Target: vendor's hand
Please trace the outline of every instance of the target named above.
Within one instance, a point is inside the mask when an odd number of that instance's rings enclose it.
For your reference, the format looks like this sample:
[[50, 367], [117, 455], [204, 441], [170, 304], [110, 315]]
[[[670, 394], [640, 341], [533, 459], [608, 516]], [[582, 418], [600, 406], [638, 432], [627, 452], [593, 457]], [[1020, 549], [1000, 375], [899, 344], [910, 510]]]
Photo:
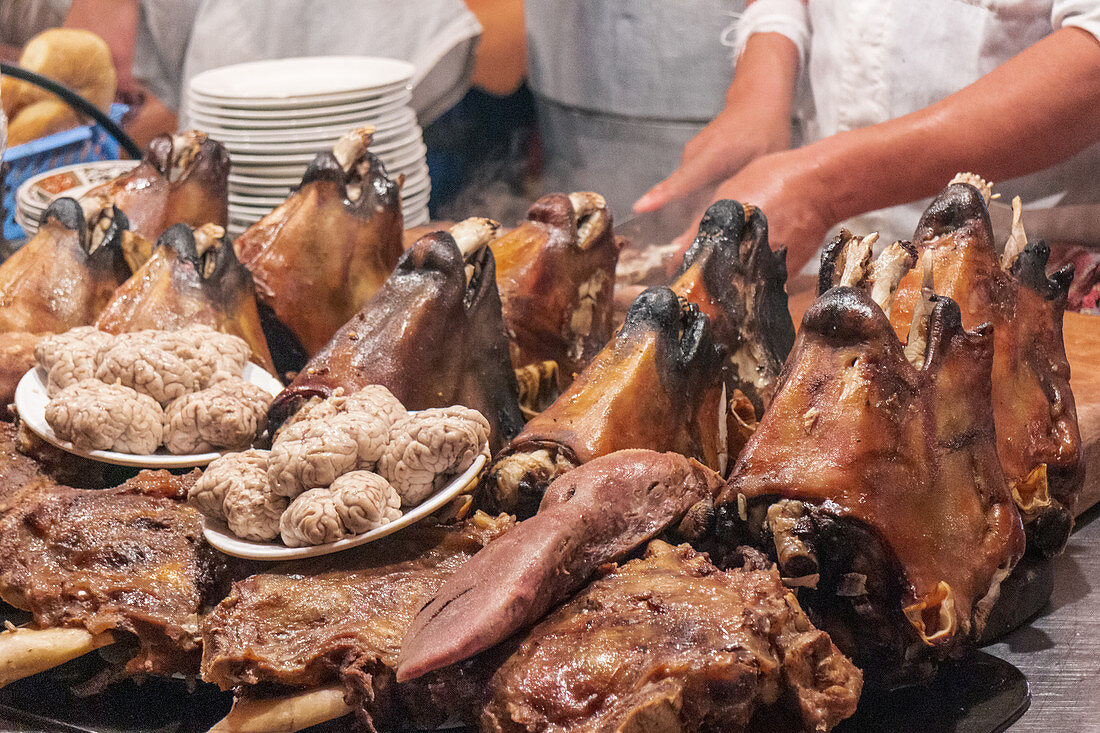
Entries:
[[762, 119], [762, 111], [750, 104], [740, 104], [727, 107], [684, 147], [680, 167], [637, 200], [633, 205], [634, 211], [639, 213], [657, 210], [674, 200], [733, 175], [753, 160], [765, 154], [787, 149], [790, 144], [790, 122], [785, 113], [778, 119]]
[[[751, 162], [738, 173], [718, 186], [712, 200], [731, 199], [760, 208], [767, 218], [769, 227], [769, 241], [773, 249], [785, 245], [788, 249], [788, 272], [794, 273], [815, 256], [829, 229], [838, 223], [832, 213], [832, 201], [812, 156], [799, 149], [766, 155]], [[685, 251], [697, 233], [699, 218], [676, 240]]]

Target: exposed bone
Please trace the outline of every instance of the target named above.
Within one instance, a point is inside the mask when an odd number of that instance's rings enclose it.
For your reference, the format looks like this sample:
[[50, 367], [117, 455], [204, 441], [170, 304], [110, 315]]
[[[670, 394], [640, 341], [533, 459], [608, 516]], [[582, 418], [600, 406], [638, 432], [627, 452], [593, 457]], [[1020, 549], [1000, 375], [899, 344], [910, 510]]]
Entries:
[[1013, 499], [1022, 513], [1031, 514], [1051, 505], [1051, 497], [1049, 493], [1046, 462], [1035, 467], [1024, 480], [1011, 482], [1010, 486]]
[[453, 225], [449, 231], [461, 251], [464, 258], [468, 258], [495, 239], [500, 227], [499, 223], [485, 217], [470, 217]]
[[[946, 582], [940, 581], [935, 590], [924, 598], [904, 609], [906, 617], [916, 630], [925, 644], [932, 645], [951, 638], [956, 634], [958, 623], [954, 608], [954, 592]], [[969, 629], [962, 629], [965, 634]]]
[[781, 500], [768, 507], [767, 514], [767, 523], [772, 532], [774, 544], [777, 552], [778, 565], [785, 583], [789, 585], [804, 585], [808, 587], [816, 587], [819, 569], [819, 564], [815, 553], [796, 533], [797, 524], [807, 516], [807, 509], [801, 501]]
[[206, 141], [207, 134], [194, 130], [172, 135], [172, 156], [169, 162], [169, 169], [166, 176], [169, 182], [173, 183], [182, 179], [200, 151], [202, 143]]
[[369, 125], [351, 130], [343, 135], [336, 143], [333, 148], [333, 154], [339, 164], [346, 172], [350, 171], [351, 167], [363, 154], [368, 148], [373, 138], [374, 128]]
[[1018, 195], [1012, 199], [1012, 221], [1010, 235], [1005, 245], [1000, 262], [1002, 269], [1007, 271], [1011, 269], [1017, 258], [1027, 245], [1027, 237], [1022, 222], [1022, 201]]
[[528, 452], [522, 451], [508, 455], [496, 463], [488, 480], [495, 484], [495, 495], [501, 497], [513, 497], [510, 505], [515, 506], [524, 482], [533, 485], [547, 485], [557, 477], [573, 469], [576, 465], [562, 455], [560, 451], [551, 451], [545, 448]]
[[344, 700], [344, 692], [340, 687], [330, 686], [282, 698], [257, 699], [237, 698], [230, 712], [210, 729], [210, 733], [291, 733], [341, 717], [352, 712], [352, 707]]
[[929, 319], [934, 307], [934, 286], [930, 255], [927, 251], [921, 258], [921, 265], [923, 269], [923, 278], [920, 297], [915, 306], [906, 345], [903, 352], [906, 358], [915, 368], [920, 369], [924, 362], [927, 346]]
[[717, 416], [718, 424], [718, 471], [722, 476], [726, 476], [726, 471], [728, 460], [728, 422], [733, 406], [728, 402], [727, 395], [727, 386], [723, 382], [721, 396], [718, 405], [718, 412]]
[[94, 634], [82, 628], [51, 627], [47, 628], [22, 627], [0, 633], [0, 687], [57, 666], [114, 642], [114, 635], [110, 632]]
[[902, 278], [916, 265], [918, 257], [916, 248], [909, 242], [898, 240], [885, 249], [876, 259], [873, 266], [871, 297], [882, 309], [886, 315], [890, 316], [895, 294]]
[[573, 207], [578, 226], [578, 247], [582, 250], [586, 250], [597, 241], [610, 224], [610, 217], [605, 199], [599, 193], [589, 192], [575, 192], [568, 195]]
[[225, 229], [215, 224], [209, 223], [193, 231], [197, 253], [200, 257], [212, 248], [216, 248], [225, 235]]
[[531, 364], [515, 370], [516, 377], [519, 390], [519, 399], [520, 407], [525, 417], [529, 420], [542, 411], [558, 394], [558, 363], [552, 360], [545, 360], [535, 364]]
[[958, 183], [969, 184], [978, 190], [982, 196], [986, 205], [988, 205], [990, 200], [994, 197], [992, 193], [992, 184], [976, 174], [971, 172], [960, 172], [955, 175], [948, 184], [949, 186]]
[[845, 245], [840, 257], [843, 270], [838, 284], [842, 286], [859, 287], [866, 283], [871, 274], [871, 263], [873, 246], [879, 237], [877, 231], [863, 237], [853, 236]]

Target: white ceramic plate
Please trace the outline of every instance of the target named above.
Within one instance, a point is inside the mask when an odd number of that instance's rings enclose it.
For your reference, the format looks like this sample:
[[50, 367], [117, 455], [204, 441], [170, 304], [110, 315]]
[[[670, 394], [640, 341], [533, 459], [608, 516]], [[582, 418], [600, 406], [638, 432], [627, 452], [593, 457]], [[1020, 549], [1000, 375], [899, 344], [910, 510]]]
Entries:
[[229, 143], [265, 144], [310, 141], [338, 138], [350, 130], [360, 127], [370, 126], [375, 129], [376, 135], [387, 134], [393, 131], [411, 127], [416, 121], [415, 114], [405, 106], [382, 117], [361, 117], [349, 123], [338, 122], [307, 127], [283, 129], [224, 129], [207, 126], [203, 129], [216, 139]]
[[320, 104], [294, 109], [237, 109], [218, 106], [193, 98], [187, 101], [188, 115], [199, 115], [230, 127], [252, 126], [256, 127], [302, 125], [310, 126], [335, 122], [335, 118], [342, 116], [365, 116], [383, 113], [398, 107], [408, 105], [411, 100], [411, 91], [403, 88], [379, 97], [346, 103], [330, 104]]
[[[318, 153], [332, 150], [336, 139], [323, 142], [291, 143], [263, 146], [244, 146], [251, 150], [262, 150], [263, 152], [243, 152], [240, 146], [229, 146], [231, 164], [263, 164], [270, 163], [283, 164], [291, 162], [312, 162]], [[385, 137], [373, 141], [369, 147], [370, 152], [380, 156], [392, 151], [399, 150], [421, 139], [421, 128], [415, 125], [402, 131], [396, 136]]]
[[319, 106], [362, 105], [379, 104], [393, 96], [412, 91], [409, 83], [399, 82], [392, 85], [367, 91], [343, 92], [312, 95], [301, 95], [250, 99], [240, 97], [226, 98], [209, 96], [192, 90], [188, 94], [189, 104], [196, 104], [210, 110], [216, 110], [230, 113], [245, 110], [279, 111], [284, 113], [313, 108]]
[[291, 548], [276, 542], [261, 543], [241, 539], [232, 534], [224, 524], [204, 517], [204, 534], [210, 545], [226, 554], [248, 559], [266, 561], [281, 561], [308, 558], [348, 550], [379, 539], [398, 531], [419, 521], [441, 508], [453, 498], [471, 490], [488, 459], [487, 446], [468, 469], [419, 505], [409, 510], [396, 520], [371, 531], [326, 544], [296, 548]]
[[373, 91], [410, 83], [415, 73], [415, 67], [407, 62], [394, 59], [366, 56], [316, 56], [265, 60], [224, 66], [200, 73], [191, 79], [189, 87], [195, 94], [236, 101], [266, 101]]
[[[171, 454], [162, 448], [157, 453], [140, 455], [98, 450], [84, 450], [58, 438], [45, 419], [45, 408], [49, 400], [46, 383], [47, 377], [45, 371], [36, 366], [26, 373], [17, 386], [14, 401], [20, 417], [30, 430], [48, 442], [73, 454], [110, 464], [153, 469], [186, 468], [206, 465], [220, 456], [221, 452], [181, 455]], [[276, 396], [284, 388], [280, 381], [260, 367], [249, 362], [245, 367], [241, 377]]]

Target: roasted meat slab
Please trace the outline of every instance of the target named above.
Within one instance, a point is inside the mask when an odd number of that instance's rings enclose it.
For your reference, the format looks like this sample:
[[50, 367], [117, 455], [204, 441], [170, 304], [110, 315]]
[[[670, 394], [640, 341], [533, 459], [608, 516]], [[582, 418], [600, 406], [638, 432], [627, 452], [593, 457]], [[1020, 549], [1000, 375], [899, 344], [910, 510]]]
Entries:
[[410, 410], [462, 405], [478, 410], [491, 422], [490, 448], [495, 452], [522, 427], [515, 376], [508, 355], [492, 253], [487, 245], [496, 231], [496, 224], [484, 219], [470, 219], [455, 225], [450, 232], [434, 232], [419, 239], [405, 254], [384, 284], [307, 365], [271, 406], [272, 421], [278, 424], [312, 397], [327, 397], [341, 387], [348, 393], [374, 383], [384, 385]]
[[373, 720], [435, 725], [468, 708], [471, 702], [455, 687], [462, 684], [462, 671], [455, 669], [417, 685], [395, 685], [393, 681], [400, 644], [415, 615], [451, 575], [475, 553], [513, 525], [511, 517], [477, 514], [454, 527], [422, 523], [359, 550], [300, 563], [283, 565], [235, 583], [229, 596], [208, 616], [203, 625], [203, 679], [227, 688], [271, 685], [309, 688], [337, 682], [365, 706]]
[[992, 385], [993, 335], [987, 327], [964, 331], [958, 306], [951, 299], [927, 295], [905, 348], [877, 303], [860, 288], [835, 287], [822, 296], [808, 309], [773, 403], [743, 453], [719, 502], [719, 533], [732, 548], [748, 541], [771, 552], [788, 584], [801, 587], [801, 597], [818, 624], [876, 680], [888, 683], [929, 671], [929, 662], [954, 650], [980, 631], [1001, 583], [1023, 552], [1023, 530], [997, 458], [993, 420]]
[[372, 128], [349, 131], [335, 146], [333, 153], [320, 153], [306, 171], [299, 186], [284, 203], [243, 233], [234, 244], [240, 259], [252, 273], [267, 320], [268, 335], [276, 349], [304, 348], [304, 358], [317, 354], [341, 326], [381, 287], [403, 252], [399, 181], [390, 180], [381, 161], [368, 151]]
[[38, 627], [79, 627], [94, 634], [117, 630], [133, 633], [139, 649], [126, 668], [129, 673], [196, 674], [200, 651], [199, 615], [223, 594], [218, 588], [225, 580], [225, 561], [204, 542], [199, 514], [182, 503], [197, 472], [183, 477], [147, 470], [118, 488], [101, 490], [81, 490], [57, 485], [37, 484], [20, 493], [0, 518], [0, 597], [12, 605], [31, 612]]
[[827, 731], [855, 711], [863, 682], [859, 670], [837, 650], [824, 632], [816, 630], [773, 568], [762, 562], [723, 573], [688, 545], [676, 547], [654, 540], [643, 559], [633, 560], [594, 582], [532, 630], [491, 679], [480, 728], [483, 732], [559, 731], [655, 732], [747, 730], [757, 708], [781, 703], [794, 708], [794, 724], [786, 729]]
[[613, 234], [611, 214], [602, 196], [587, 191], [570, 194], [551, 194], [538, 199], [528, 211], [524, 222], [492, 243], [513, 365], [517, 369], [547, 361], [556, 362], [560, 388], [565, 388], [613, 336], [612, 312], [615, 269], [622, 241]]
[[998, 453], [1011, 491], [1028, 525], [1028, 546], [1043, 557], [1061, 552], [1072, 525], [1072, 516], [1084, 479], [1080, 436], [1061, 326], [1073, 270], [1070, 264], [1048, 277], [1045, 271], [1050, 252], [1044, 241], [1028, 242], [1019, 218], [1019, 201], [1015, 202], [1017, 220], [1003, 254], [998, 255], [986, 206], [987, 186], [978, 178], [964, 176], [947, 187], [928, 208], [917, 227], [914, 242], [920, 252], [920, 263], [900, 284], [891, 320], [899, 334], [906, 333], [928, 269], [935, 292], [950, 297], [960, 304], [963, 326], [971, 329], [988, 322], [993, 325], [993, 401]]
[[252, 359], [272, 373], [274, 368], [259, 319], [251, 276], [237, 259], [232, 246], [224, 237], [224, 228], [210, 223], [194, 230], [186, 224], [178, 224], [168, 229], [159, 239], [149, 259], [115, 293], [94, 323], [98, 329], [112, 333], [132, 332], [143, 329], [176, 330], [192, 325], [204, 325], [243, 338], [252, 350]]
[[211, 223], [225, 227], [228, 218], [227, 188], [230, 163], [226, 147], [199, 131], [192, 130], [172, 135], [164, 133], [151, 141], [140, 164], [129, 172], [88, 192], [83, 199], [117, 205], [130, 220], [133, 231], [151, 244], [173, 224], [183, 223], [195, 228]]

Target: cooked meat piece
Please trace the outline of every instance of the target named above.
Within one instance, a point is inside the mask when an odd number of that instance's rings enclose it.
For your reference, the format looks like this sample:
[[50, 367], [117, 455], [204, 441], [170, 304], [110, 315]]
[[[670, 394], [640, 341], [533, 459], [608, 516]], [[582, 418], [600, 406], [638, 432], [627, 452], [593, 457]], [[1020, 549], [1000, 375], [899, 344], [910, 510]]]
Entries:
[[718, 532], [730, 548], [750, 542], [772, 554], [788, 584], [800, 587], [800, 597], [818, 625], [877, 682], [889, 684], [929, 672], [932, 664], [979, 634], [1001, 583], [1023, 552], [1023, 531], [996, 454], [991, 379], [994, 337], [986, 327], [964, 332], [956, 303], [938, 297], [926, 322], [922, 365], [912, 367], [883, 312], [863, 290], [838, 286], [822, 296], [808, 309], [775, 399], [743, 453], [718, 503]]
[[232, 245], [224, 236], [224, 228], [211, 224], [193, 230], [184, 223], [170, 227], [158, 240], [150, 258], [116, 291], [95, 322], [101, 330], [117, 334], [149, 329], [172, 331], [203, 326], [240, 338], [251, 348], [251, 359], [271, 373], [275, 370], [260, 322], [252, 276], [237, 259]]
[[461, 524], [451, 527], [421, 523], [357, 550], [301, 562], [284, 564], [235, 583], [230, 594], [203, 622], [203, 679], [227, 689], [268, 684], [307, 688], [339, 682], [364, 705], [376, 722], [388, 721], [432, 727], [468, 708], [471, 695], [455, 693], [453, 685], [461, 681], [462, 670], [449, 670], [447, 675], [431, 676], [419, 685], [395, 685], [393, 676], [402, 639], [416, 614], [451, 574], [487, 543], [510, 528], [514, 520], [505, 516], [495, 518], [479, 513]]
[[998, 452], [1010, 490], [1026, 520], [1029, 548], [1041, 556], [1055, 555], [1063, 548], [1072, 526], [1072, 516], [1085, 476], [1074, 398], [1070, 386], [1070, 369], [1063, 342], [1062, 320], [1074, 268], [1066, 266], [1048, 278], [1045, 272], [1050, 250], [1042, 240], [1030, 243], [1018, 225], [1003, 264], [997, 254], [983, 192], [970, 183], [956, 182], [948, 186], [929, 206], [917, 228], [913, 241], [921, 253], [921, 264], [901, 282], [891, 319], [899, 335], [905, 333], [918, 300], [925, 266], [930, 269], [936, 293], [950, 297], [961, 305], [963, 326], [972, 329], [987, 322], [993, 325], [993, 400]]
[[588, 192], [545, 195], [531, 206], [523, 223], [491, 244], [497, 267], [497, 282], [501, 295], [513, 366], [517, 369], [547, 361], [556, 362], [560, 388], [565, 388], [608, 342], [613, 334], [612, 307], [616, 265], [623, 240], [613, 235], [611, 214], [602, 196]]
[[166, 471], [145, 472], [115, 489], [81, 490], [56, 485], [39, 487], [34, 493], [26, 493], [0, 519], [0, 595], [11, 604], [31, 612], [38, 626], [77, 626], [94, 633], [117, 629], [135, 634], [140, 650], [127, 666], [129, 673], [196, 674], [200, 651], [199, 614], [223, 596], [227, 562], [204, 542], [199, 513], [182, 503], [198, 472], [177, 478]]
[[292, 350], [299, 362], [279, 364], [280, 371], [300, 368], [305, 359], [318, 353], [342, 325], [347, 322], [382, 285], [402, 254], [402, 214], [398, 181], [389, 178], [381, 161], [366, 150], [371, 140], [371, 127], [350, 131], [336, 145], [333, 153], [320, 153], [306, 171], [299, 186], [284, 203], [247, 230], [235, 241], [236, 252], [255, 280], [269, 338], [282, 360]]
[[515, 376], [509, 360], [492, 253], [487, 245], [495, 226], [479, 226], [489, 222], [475, 219], [455, 225], [454, 233], [435, 232], [421, 238], [405, 254], [381, 288], [311, 361], [272, 405], [270, 424], [277, 425], [311, 398], [332, 396], [338, 388], [350, 393], [372, 384], [384, 385], [409, 410], [462, 405], [481, 412], [492, 426], [490, 449], [496, 451], [521, 428], [523, 420], [518, 404]]
[[723, 484], [720, 476], [695, 461], [678, 454], [629, 449], [598, 458], [556, 480], [547, 490], [537, 514], [488, 546], [448, 580], [418, 616], [403, 644], [398, 676], [401, 682], [467, 659], [541, 619], [552, 608], [585, 584], [603, 563], [618, 561], [661, 532], [679, 522], [694, 505], [712, 500]]
[[53, 483], [41, 463], [21, 452], [17, 447], [19, 443], [16, 426], [7, 422], [0, 422], [0, 514], [4, 511], [10, 502], [17, 499], [25, 487]]
[[209, 138], [203, 132], [193, 130], [175, 134], [162, 134], [149, 143], [143, 161], [134, 169], [88, 192], [82, 199], [112, 203], [122, 210], [131, 221], [133, 231], [149, 242], [153, 242], [172, 225], [183, 223], [195, 229], [209, 223], [224, 227], [228, 219], [227, 189], [230, 164], [228, 152], [222, 144]]
[[676, 547], [654, 540], [643, 559], [634, 560], [595, 581], [532, 630], [491, 679], [480, 728], [486, 732], [546, 732], [711, 731], [729, 733], [746, 730], [755, 709], [775, 705], [789, 706], [805, 731], [827, 731], [855, 711], [863, 680], [859, 671], [808, 618], [772, 567], [751, 567], [723, 572], [687, 545]]
[[685, 255], [681, 273], [671, 288], [650, 288], [637, 297], [617, 335], [554, 403], [533, 419], [496, 460], [479, 486], [478, 497], [484, 508], [531, 516], [548, 484], [564, 470], [617, 450], [632, 448], [679, 452], [697, 459], [723, 474], [732, 464], [775, 389], [776, 380], [794, 336], [787, 305], [785, 251], [773, 252], [768, 245], [766, 220], [758, 210], [725, 199], [713, 205], [702, 220], [697, 239]]

